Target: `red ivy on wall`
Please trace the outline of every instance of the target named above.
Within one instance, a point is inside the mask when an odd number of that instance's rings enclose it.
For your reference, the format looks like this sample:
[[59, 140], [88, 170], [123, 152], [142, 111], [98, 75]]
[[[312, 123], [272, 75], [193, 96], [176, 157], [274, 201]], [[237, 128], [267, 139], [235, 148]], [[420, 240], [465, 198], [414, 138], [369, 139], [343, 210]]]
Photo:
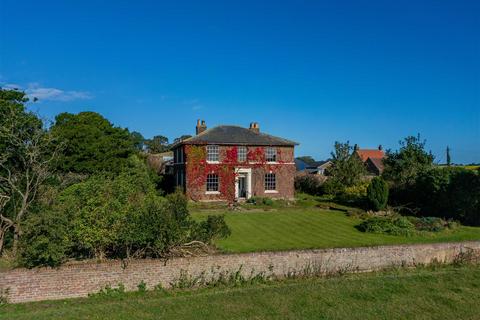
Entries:
[[207, 176], [209, 174], [217, 174], [219, 178], [219, 191], [222, 197], [229, 202], [235, 202], [235, 182], [238, 175], [236, 168], [264, 168], [266, 172], [276, 172], [281, 168], [280, 164], [282, 164], [281, 150], [277, 148], [277, 159], [276, 163], [267, 163], [265, 156], [265, 152], [263, 147], [257, 147], [249, 148], [247, 154], [247, 161], [243, 162], [238, 162], [238, 148], [235, 146], [226, 148], [224, 153], [220, 153], [220, 163], [207, 163], [206, 145], [185, 145], [185, 152], [187, 158], [186, 171], [187, 187], [193, 199], [200, 199], [202, 195]]

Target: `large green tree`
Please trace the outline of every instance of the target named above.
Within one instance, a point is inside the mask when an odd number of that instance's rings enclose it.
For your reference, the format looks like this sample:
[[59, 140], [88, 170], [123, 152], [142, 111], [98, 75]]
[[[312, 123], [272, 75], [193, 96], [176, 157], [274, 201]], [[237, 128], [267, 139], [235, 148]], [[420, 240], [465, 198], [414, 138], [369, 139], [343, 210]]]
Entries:
[[391, 182], [398, 188], [404, 188], [413, 185], [417, 177], [420, 173], [424, 172], [432, 167], [434, 156], [425, 150], [426, 141], [421, 139], [419, 134], [417, 137], [413, 136], [406, 137], [403, 141], [400, 141], [400, 149], [396, 151], [387, 150], [386, 158], [384, 160], [385, 170], [384, 168], [383, 176], [386, 180]]
[[135, 137], [131, 135], [127, 129], [116, 127], [101, 115], [94, 112], [82, 112], [77, 114], [65, 113], [61, 113], [55, 118], [55, 122], [51, 130], [54, 135], [61, 141], [65, 142], [65, 149], [61, 157], [58, 162], [58, 168], [64, 172], [73, 172], [90, 174], [100, 172], [110, 172], [117, 173], [126, 165], [128, 157], [135, 152], [139, 142]]
[[0, 89], [0, 253], [3, 248], [3, 243], [6, 233], [13, 228], [14, 235], [13, 250], [15, 254], [19, 238], [22, 233], [22, 224], [42, 190], [43, 183], [51, 176], [52, 163], [55, 159], [62, 144], [54, 140], [51, 134], [43, 128], [43, 123], [36, 115], [26, 110], [25, 103], [29, 100], [24, 93], [16, 90], [6, 90]]

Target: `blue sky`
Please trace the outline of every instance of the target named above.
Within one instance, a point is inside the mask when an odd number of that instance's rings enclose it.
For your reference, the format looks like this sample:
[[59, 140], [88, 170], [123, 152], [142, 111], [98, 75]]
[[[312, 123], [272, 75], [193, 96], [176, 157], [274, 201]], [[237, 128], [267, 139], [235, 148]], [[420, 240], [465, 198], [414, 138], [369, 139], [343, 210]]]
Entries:
[[196, 118], [206, 119], [207, 125], [228, 124], [247, 125], [252, 121], [259, 121], [262, 131], [301, 142], [296, 155], [312, 155], [319, 159], [328, 157], [335, 139], [373, 148], [381, 144], [388, 148], [396, 148], [401, 137], [420, 133], [440, 162], [445, 161], [444, 149], [451, 146], [453, 162], [480, 162], [480, 1], [235, 1], [22, 1], [0, 0], [0, 83], [2, 87], [16, 86], [41, 99], [29, 107], [50, 119], [60, 112], [98, 111], [117, 125], [141, 132], [146, 138], [160, 133], [172, 139], [183, 134], [193, 134]]

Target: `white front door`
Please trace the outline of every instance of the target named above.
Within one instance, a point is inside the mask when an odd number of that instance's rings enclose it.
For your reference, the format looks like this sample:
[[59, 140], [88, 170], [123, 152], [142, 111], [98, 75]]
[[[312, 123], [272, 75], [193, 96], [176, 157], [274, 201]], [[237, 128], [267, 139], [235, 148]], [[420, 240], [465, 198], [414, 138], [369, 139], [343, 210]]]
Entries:
[[247, 199], [251, 197], [251, 169], [239, 168], [241, 169], [236, 169], [235, 193], [237, 199]]

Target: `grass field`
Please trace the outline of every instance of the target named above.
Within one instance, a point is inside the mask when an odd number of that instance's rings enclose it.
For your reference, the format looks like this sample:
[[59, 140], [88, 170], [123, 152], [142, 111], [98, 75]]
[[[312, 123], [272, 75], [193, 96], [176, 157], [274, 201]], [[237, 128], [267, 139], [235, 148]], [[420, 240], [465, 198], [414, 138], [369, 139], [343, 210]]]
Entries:
[[480, 267], [467, 266], [456, 268], [450, 266], [433, 269], [400, 270], [381, 273], [351, 275], [340, 277], [292, 280], [240, 287], [205, 289], [169, 293], [155, 292], [121, 294], [117, 297], [103, 297], [33, 303], [0, 307], [0, 318], [14, 320], [34, 319], [38, 320], [71, 319], [272, 319], [478, 319], [480, 312]]
[[351, 217], [342, 212], [325, 210], [309, 206], [310, 207], [274, 208], [268, 211], [258, 210], [233, 211], [223, 210], [193, 210], [193, 216], [197, 219], [203, 219], [209, 214], [225, 214], [226, 220], [232, 231], [231, 237], [215, 242], [221, 251], [228, 252], [272, 251], [298, 249], [367, 246], [395, 244], [422, 243], [474, 240], [480, 240], [480, 228], [463, 226], [453, 231], [449, 230], [437, 233], [426, 233], [421, 236], [415, 236], [409, 237], [367, 233], [360, 232], [355, 227], [361, 220], [357, 218]]

